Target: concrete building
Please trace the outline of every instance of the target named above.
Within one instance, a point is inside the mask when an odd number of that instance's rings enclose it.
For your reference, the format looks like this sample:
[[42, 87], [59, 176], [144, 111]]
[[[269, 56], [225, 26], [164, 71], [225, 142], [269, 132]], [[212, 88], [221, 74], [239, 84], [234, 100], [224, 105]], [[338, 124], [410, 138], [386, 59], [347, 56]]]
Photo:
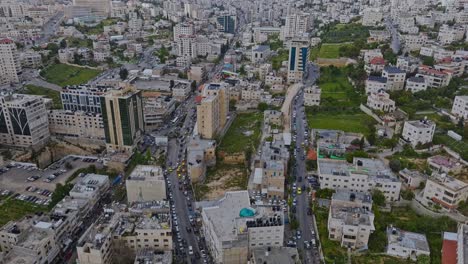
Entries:
[[399, 175], [398, 175], [403, 184], [410, 189], [415, 189], [419, 187], [420, 187], [420, 185], [426, 181], [428, 177], [424, 174], [416, 170], [410, 170], [406, 168], [400, 171], [399, 170]]
[[392, 256], [399, 257], [405, 259], [409, 259], [416, 260], [418, 256], [423, 255], [430, 256], [430, 250], [428, 242], [424, 234], [415, 233], [402, 230], [391, 226], [387, 228], [387, 247], [386, 254]]
[[92, 208], [94, 205], [100, 198], [109, 189], [110, 185], [109, 177], [107, 175], [91, 174], [87, 174], [76, 182], [72, 189], [69, 193], [69, 196], [76, 199], [88, 199]]
[[192, 81], [196, 81], [197, 84], [199, 84], [205, 81], [206, 81], [207, 77], [208, 77], [206, 69], [204, 66], [200, 66], [192, 65], [191, 64], [190, 69], [188, 72], [188, 79]]
[[207, 167], [216, 165], [216, 152], [215, 154], [216, 146], [216, 141], [197, 138], [193, 138], [189, 141], [189, 145], [187, 147], [187, 172], [192, 182], [196, 182], [200, 181], [205, 174]]
[[288, 14], [286, 17], [285, 21], [285, 25], [281, 28], [281, 33], [280, 37], [283, 41], [290, 38], [302, 37], [308, 30], [311, 23], [311, 21], [310, 14], [306, 13], [301, 13], [297, 12], [297, 13]]
[[180, 36], [185, 35], [194, 35], [195, 33], [194, 27], [193, 23], [177, 23], [173, 28], [173, 39], [175, 42], [179, 41]]
[[414, 148], [419, 144], [424, 144], [431, 143], [435, 132], [436, 124], [429, 120], [425, 119], [422, 120], [405, 121], [402, 133], [402, 138], [406, 143], [411, 144]]
[[50, 137], [47, 113], [44, 98], [40, 96], [19, 94], [11, 94], [13, 95], [0, 96], [0, 143], [11, 146], [27, 148], [28, 147], [32, 147], [35, 149], [39, 149], [47, 143]]
[[42, 64], [42, 58], [40, 53], [36, 52], [21, 52], [19, 58], [20, 58], [21, 66], [24, 68], [37, 68], [41, 66]]
[[166, 199], [166, 185], [162, 169], [158, 166], [142, 165], [137, 165], [126, 181], [127, 199], [129, 203], [135, 202], [154, 201], [160, 201]]
[[304, 72], [306, 71], [308, 59], [309, 59], [309, 43], [305, 41], [299, 40], [293, 40], [290, 44], [289, 52], [288, 71], [287, 79], [289, 84], [301, 82], [303, 79]]
[[78, 85], [76, 86], [68, 86], [64, 87], [60, 93], [62, 104], [64, 110], [77, 111], [89, 112], [96, 113], [101, 113], [101, 96], [105, 94], [111, 87], [106, 87], [98, 86], [94, 87], [89, 85]]
[[217, 201], [209, 202], [201, 206], [202, 210], [203, 233], [208, 247], [215, 263], [232, 264], [242, 264], [247, 263], [250, 249], [269, 247], [280, 247], [283, 245], [284, 233], [284, 221], [282, 212], [273, 211], [271, 207], [263, 206], [252, 207], [250, 200], [248, 191], [235, 191], [231, 192], [226, 192], [224, 197]]
[[337, 160], [318, 158], [318, 169], [320, 188], [328, 188], [330, 189], [364, 193], [369, 191], [369, 193], [374, 189], [381, 190], [388, 201], [394, 201], [399, 200], [399, 196], [401, 187], [401, 183], [398, 179], [382, 161], [364, 158], [353, 158], [353, 164], [349, 164], [344, 160]]
[[282, 85], [283, 83], [283, 77], [279, 76], [276, 76], [272, 74], [269, 74], [265, 76], [265, 85], [272, 87], [275, 85]]
[[443, 209], [448, 210], [452, 210], [457, 207], [459, 202], [464, 201], [468, 198], [468, 184], [461, 181], [445, 174], [434, 173], [431, 177], [428, 178], [424, 189], [418, 200], [422, 203], [427, 206], [432, 206], [439, 205]]
[[380, 24], [383, 18], [383, 14], [380, 9], [372, 8], [366, 8], [363, 13], [362, 24], [364, 26], [376, 26]]
[[464, 118], [464, 120], [468, 120], [468, 96], [456, 96], [454, 99], [454, 101], [451, 112], [454, 115], [458, 118]]
[[438, 88], [446, 86], [449, 84], [452, 77], [452, 75], [450, 71], [442, 70], [438, 70], [428, 66], [423, 65], [418, 68], [418, 72], [415, 77], [423, 77], [428, 87], [433, 87]]
[[405, 84], [406, 72], [399, 69], [400, 68], [389, 66], [387, 66], [383, 68], [382, 77], [387, 78], [387, 90], [393, 91], [398, 90], [402, 90]]
[[0, 40], [0, 85], [7, 85], [21, 82], [20, 81], [19, 76], [22, 72], [21, 65], [21, 61], [20, 61], [15, 42], [13, 40], [5, 38]]
[[440, 27], [437, 39], [442, 45], [447, 45], [457, 41], [463, 40], [465, 33], [465, 28], [461, 26], [450, 26], [446, 24], [445, 24]]
[[216, 19], [217, 22], [216, 27], [217, 27], [219, 32], [234, 34], [237, 28], [237, 17], [234, 15], [225, 14], [225, 15], [218, 16]]
[[408, 57], [403, 56], [399, 56], [397, 59], [396, 66], [397, 67], [402, 70], [408, 73], [410, 73], [415, 72], [418, 68], [420, 63], [420, 59], [413, 57], [408, 56]]
[[372, 206], [372, 199], [370, 194], [366, 193], [356, 193], [343, 191], [339, 191], [333, 194], [330, 207], [327, 228], [328, 226], [329, 239], [340, 242], [342, 247], [354, 249], [366, 248], [368, 244], [370, 234], [375, 230], [374, 223], [374, 215], [371, 210]]
[[60, 137], [82, 139], [95, 139], [104, 142], [105, 138], [103, 120], [101, 114], [91, 113], [93, 112], [86, 113], [82, 111], [78, 111], [74, 112], [65, 110], [50, 110], [48, 113], [49, 127], [50, 133], [55, 136]]
[[173, 97], [167, 96], [155, 96], [150, 93], [143, 93], [143, 106], [144, 122], [144, 126], [146, 131], [150, 131], [156, 129], [161, 126], [168, 117], [172, 114], [175, 109], [176, 103]]
[[271, 264], [299, 264], [301, 263], [298, 252], [296, 248], [286, 247], [275, 247], [271, 248], [258, 248], [251, 250], [252, 256], [249, 263], [254, 264], [262, 264], [266, 263]]
[[372, 109], [381, 111], [386, 112], [391, 112], [395, 111], [395, 103], [394, 101], [390, 99], [390, 95], [381, 89], [378, 93], [371, 93], [367, 98], [367, 106], [368, 106]]
[[253, 63], [257, 63], [265, 61], [269, 56], [270, 52], [271, 52], [269, 46], [263, 45], [257, 45], [252, 48], [251, 57], [252, 64]]
[[307, 106], [316, 106], [320, 105], [321, 95], [321, 89], [317, 86], [309, 86], [304, 89], [304, 105]]
[[365, 84], [366, 94], [370, 95], [372, 93], [376, 93], [383, 89], [383, 90], [387, 90], [387, 78], [375, 76], [369, 76]]
[[182, 81], [178, 81], [172, 88], [172, 95], [174, 98], [176, 100], [180, 102], [184, 101], [187, 99], [191, 92], [191, 86], [189, 82]]
[[402, 35], [404, 46], [406, 51], [415, 51], [420, 50], [422, 46], [426, 45], [427, 41], [428, 43], [428, 38], [427, 34], [423, 33], [419, 33], [421, 34], [408, 34]]
[[88, 12], [87, 16], [92, 15], [106, 17], [110, 16], [111, 8], [111, 1], [107, 0], [73, 0], [73, 9], [86, 9]]
[[229, 109], [229, 99], [225, 85], [221, 84], [215, 84], [206, 84], [203, 90], [203, 98], [201, 102], [197, 107], [197, 126], [198, 132], [201, 137], [205, 139], [213, 139], [216, 135], [225, 125], [227, 121], [227, 117]]
[[406, 80], [406, 90], [411, 92], [414, 93], [421, 91], [425, 91], [426, 90], [428, 86], [424, 77], [411, 77]]
[[105, 132], [106, 142], [106, 149], [113, 151], [122, 151], [128, 153], [132, 153], [134, 149], [139, 142], [144, 131], [143, 108], [141, 92], [130, 88], [124, 88], [126, 89], [108, 91], [105, 95], [101, 96], [101, 106]]

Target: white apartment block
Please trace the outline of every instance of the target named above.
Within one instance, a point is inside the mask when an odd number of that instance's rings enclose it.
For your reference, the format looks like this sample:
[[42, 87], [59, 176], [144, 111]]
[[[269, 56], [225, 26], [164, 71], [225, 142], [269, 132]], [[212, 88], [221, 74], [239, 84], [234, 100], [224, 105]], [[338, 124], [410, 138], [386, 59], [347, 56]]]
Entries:
[[45, 145], [48, 141], [50, 136], [47, 112], [44, 100], [41, 96], [17, 94], [2, 96], [0, 98], [0, 141], [2, 144], [20, 147], [28, 147], [39, 148]]
[[257, 45], [252, 48], [251, 56], [251, 60], [253, 63], [257, 63], [265, 61], [268, 57], [270, 53], [270, 49], [269, 46], [265, 45]]
[[5, 38], [0, 40], [0, 85], [8, 85], [14, 83], [19, 83], [19, 74], [21, 74], [21, 62], [17, 51], [16, 44], [10, 39]]
[[126, 182], [127, 199], [129, 203], [135, 202], [154, 201], [160, 201], [166, 199], [166, 185], [162, 169], [158, 166], [142, 165], [138, 165], [132, 172]]
[[41, 66], [42, 64], [42, 58], [40, 53], [34, 52], [25, 52], [21, 53], [19, 57], [20, 57], [21, 65], [24, 68], [37, 68]]
[[66, 110], [50, 110], [48, 113], [49, 127], [50, 133], [55, 136], [68, 138], [89, 139], [94, 139], [104, 141], [105, 139], [103, 120], [101, 114], [91, 113], [92, 112], [86, 113], [82, 111], [78, 111], [74, 112]]
[[465, 30], [463, 27], [455, 26], [450, 26], [446, 24], [445, 24], [440, 27], [437, 39], [442, 45], [447, 45], [457, 41], [463, 40], [463, 38], [465, 34]]
[[261, 98], [264, 91], [265, 90], [256, 87], [252, 87], [248, 86], [250, 87], [242, 87], [241, 92], [241, 100], [252, 101], [260, 101]]
[[213, 139], [219, 131], [223, 128], [226, 123], [229, 109], [229, 98], [228, 93], [225, 86], [220, 84], [205, 84], [203, 92], [203, 98], [201, 102], [197, 105], [197, 130], [200, 136], [205, 139]]
[[276, 76], [272, 74], [269, 74], [265, 76], [265, 85], [267, 85], [271, 87], [278, 84], [281, 85], [283, 84], [283, 77], [279, 76]]
[[386, 254], [392, 256], [407, 259], [409, 258], [415, 261], [419, 255], [424, 255], [430, 256], [430, 250], [428, 242], [424, 234], [415, 233], [402, 230], [392, 226], [387, 227], [387, 247]]
[[309, 86], [305, 88], [304, 89], [304, 105], [307, 106], [311, 106], [320, 105], [321, 95], [321, 89], [317, 86]]
[[362, 24], [364, 26], [376, 26], [380, 24], [383, 18], [383, 14], [380, 9], [376, 8], [366, 8], [363, 13]]
[[426, 206], [437, 205], [446, 210], [451, 210], [456, 209], [460, 201], [465, 201], [468, 197], [468, 184], [464, 183], [464, 182], [447, 175], [445, 173], [441, 174], [435, 173], [427, 179], [424, 190], [420, 196], [418, 196], [418, 200]]
[[424, 77], [428, 87], [433, 87], [438, 88], [447, 86], [450, 82], [452, 75], [449, 71], [442, 70], [438, 70], [431, 67], [425, 66], [423, 65], [418, 68], [418, 72], [415, 77]]
[[295, 14], [290, 14], [286, 16], [285, 25], [282, 27], [281, 32], [282, 30], [281, 39], [284, 40], [291, 38], [299, 37], [306, 33], [309, 27], [310, 22], [311, 24], [310, 18], [310, 14], [306, 13], [293, 13]]
[[370, 75], [366, 81], [365, 86], [366, 94], [378, 93], [381, 90], [387, 90], [387, 78], [375, 76]]
[[398, 176], [399, 176], [401, 180], [407, 187], [411, 189], [415, 189], [419, 187], [421, 183], [424, 183], [427, 179], [427, 175], [424, 174], [416, 170], [410, 170], [406, 168], [400, 171]]
[[372, 206], [372, 199], [370, 194], [362, 193], [356, 193], [343, 191], [334, 192], [331, 202], [327, 226], [329, 234], [329, 239], [340, 242], [341, 246], [344, 247], [354, 249], [358, 249], [366, 247], [368, 244], [370, 234], [375, 230], [374, 223], [374, 215], [371, 210]]
[[107, 175], [91, 174], [87, 174], [76, 182], [72, 189], [69, 193], [69, 196], [76, 199], [86, 199], [90, 201], [91, 208], [99, 200], [101, 196], [105, 194], [105, 192], [109, 189], [110, 185], [109, 177]]
[[179, 41], [180, 36], [187, 35], [193, 35], [195, 34], [194, 25], [191, 23], [177, 23], [173, 28], [173, 39], [175, 42]]
[[406, 72], [399, 69], [400, 68], [390, 66], [386, 66], [383, 71], [382, 73], [382, 77], [387, 78], [387, 90], [393, 91], [398, 90], [402, 90], [404, 87], [406, 75]]
[[411, 144], [414, 148], [419, 144], [424, 144], [431, 143], [432, 141], [436, 126], [435, 122], [425, 119], [421, 120], [405, 121], [402, 133], [402, 138], [406, 143]]
[[367, 98], [367, 104], [371, 109], [378, 110], [385, 112], [391, 112], [395, 111], [395, 103], [394, 101], [390, 99], [390, 95], [381, 89], [379, 92], [375, 93], [371, 93]]
[[413, 51], [420, 50], [422, 46], [426, 44], [428, 41], [428, 37], [426, 34], [422, 33], [421, 33], [417, 35], [402, 35], [402, 39], [404, 43], [405, 50], [409, 51]]
[[180, 56], [186, 56], [192, 58], [196, 58], [197, 56], [197, 52], [196, 37], [193, 35], [180, 35], [176, 43], [177, 47], [177, 55]]
[[388, 201], [395, 201], [399, 199], [401, 183], [398, 179], [382, 161], [363, 158], [354, 158], [353, 164], [349, 164], [344, 160], [318, 159], [318, 167], [320, 187], [321, 189], [327, 188], [335, 190], [354, 192], [371, 192], [374, 188], [382, 191]]
[[406, 80], [406, 90], [411, 92], [414, 93], [421, 91], [425, 91], [427, 88], [428, 87], [426, 81], [424, 77], [411, 77]]
[[366, 64], [370, 63], [370, 62], [373, 58], [378, 57], [383, 58], [383, 55], [380, 49], [371, 49], [369, 50], [365, 49], [367, 50], [362, 50], [360, 51], [360, 55], [363, 59], [365, 63]]
[[172, 88], [172, 96], [173, 96], [175, 100], [180, 101], [180, 102], [185, 100], [186, 99], [187, 99], [191, 92], [191, 86], [189, 82], [183, 81], [178, 81]]
[[410, 73], [415, 71], [418, 69], [420, 61], [418, 58], [410, 57], [399, 56], [397, 59], [396, 67], [408, 73]]
[[468, 120], [468, 96], [456, 96], [454, 99], [454, 101], [451, 112], [454, 115], [458, 118], [462, 118], [463, 117], [465, 121]]

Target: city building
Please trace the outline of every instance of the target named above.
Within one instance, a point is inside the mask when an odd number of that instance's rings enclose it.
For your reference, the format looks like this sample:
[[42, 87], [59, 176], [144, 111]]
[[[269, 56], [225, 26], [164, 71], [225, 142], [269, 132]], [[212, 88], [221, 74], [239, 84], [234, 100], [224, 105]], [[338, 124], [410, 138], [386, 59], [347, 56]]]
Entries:
[[386, 89], [392, 91], [398, 90], [402, 90], [405, 84], [406, 72], [399, 69], [399, 68], [391, 66], [387, 66], [383, 68], [382, 77], [386, 78], [387, 80], [387, 85]]
[[194, 27], [193, 23], [177, 23], [173, 28], [173, 39], [175, 42], [179, 41], [179, 37], [183, 35], [194, 35], [195, 33]]
[[427, 206], [433, 206], [437, 205], [446, 210], [452, 210], [456, 208], [461, 201], [465, 201], [468, 197], [468, 184], [467, 184], [444, 173], [433, 173], [433, 175], [427, 179], [424, 189], [421, 195], [417, 197], [420, 202]]
[[423, 65], [418, 68], [418, 72], [415, 77], [423, 77], [428, 87], [433, 87], [438, 88], [446, 86], [449, 84], [452, 77], [452, 73], [450, 71], [444, 70], [438, 70], [428, 66]]
[[289, 54], [288, 69], [288, 73], [287, 77], [288, 83], [297, 83], [302, 81], [305, 70], [306, 71], [309, 54], [309, 43], [305, 41], [298, 40], [294, 40], [290, 42]]
[[101, 96], [101, 107], [104, 125], [106, 144], [106, 149], [114, 151], [123, 151], [127, 153], [132, 153], [134, 149], [139, 142], [144, 131], [143, 108], [141, 92], [130, 88], [126, 88], [119, 90], [112, 90]]
[[399, 176], [401, 180], [405, 186], [411, 189], [415, 189], [418, 188], [427, 180], [428, 176], [416, 170], [410, 170], [406, 168], [402, 169], [404, 170], [399, 171]]
[[400, 56], [397, 58], [396, 67], [408, 73], [410, 73], [414, 72], [418, 69], [420, 61], [420, 59], [413, 57], [407, 56]]
[[251, 250], [252, 257], [250, 258], [249, 263], [254, 264], [266, 264], [264, 263], [273, 264], [296, 264], [301, 263], [299, 255], [297, 248], [287, 247], [268, 247], [266, 248], [258, 248]]
[[366, 8], [363, 13], [362, 24], [364, 26], [376, 26], [380, 24], [383, 18], [383, 14], [380, 9], [372, 8]]
[[302, 37], [305, 33], [306, 34], [310, 26], [311, 22], [310, 14], [297, 12], [297, 13], [288, 14], [285, 19], [285, 24], [281, 29], [281, 34], [280, 36], [283, 41], [290, 38]]
[[192, 182], [196, 182], [200, 181], [205, 174], [207, 167], [216, 165], [216, 140], [211, 140], [201, 139], [197, 137], [194, 138], [191, 138], [187, 147], [187, 172]]
[[87, 113], [82, 111], [54, 110], [50, 110], [48, 113], [49, 126], [50, 134], [58, 137], [82, 139], [93, 139], [104, 142], [105, 138], [104, 131], [104, 123], [101, 114], [89, 112]]
[[460, 26], [450, 26], [446, 24], [445, 24], [440, 27], [437, 39], [442, 45], [447, 45], [457, 41], [463, 40], [466, 31], [464, 27]]
[[129, 203], [135, 202], [154, 201], [160, 201], [166, 199], [166, 185], [162, 169], [158, 166], [143, 165], [139, 165], [135, 167], [135, 168], [127, 179], [126, 182], [127, 199]]
[[253, 63], [257, 63], [265, 61], [268, 57], [271, 51], [270, 50], [269, 46], [265, 45], [260, 45], [252, 47], [251, 60]]
[[387, 90], [387, 78], [376, 76], [372, 76], [372, 75], [368, 77], [365, 84], [366, 94], [376, 93], [380, 91], [381, 90]]
[[464, 164], [460, 162], [460, 160], [450, 156], [436, 155], [431, 157], [427, 158], [427, 162], [429, 166], [432, 170], [437, 172], [440, 173], [456, 173], [460, 172], [463, 168]]
[[87, 12], [87, 16], [91, 15], [103, 17], [107, 17], [110, 15], [111, 11], [111, 1], [107, 0], [74, 0], [73, 3], [72, 9], [74, 14], [86, 14]]
[[218, 30], [221, 32], [233, 34], [235, 33], [237, 26], [237, 19], [235, 15], [220, 15], [222, 16], [218, 16], [216, 20], [217, 22], [216, 27], [217, 25]]
[[365, 193], [366, 192], [371, 193], [373, 189], [377, 189], [381, 191], [388, 201], [398, 201], [401, 187], [401, 183], [399, 180], [382, 161], [378, 160], [363, 158], [353, 158], [353, 164], [349, 164], [344, 160], [320, 158], [318, 160], [318, 169], [320, 188], [327, 188], [339, 191], [344, 191]]
[[404, 142], [410, 144], [415, 147], [419, 144], [425, 145], [423, 144], [431, 143], [435, 132], [436, 124], [426, 118], [422, 120], [405, 121], [402, 133], [402, 138]]
[[424, 77], [411, 77], [406, 80], [406, 90], [411, 92], [414, 93], [421, 91], [425, 91], [426, 90], [428, 86]]
[[284, 233], [284, 224], [283, 213], [280, 211], [273, 211], [271, 206], [255, 206], [251, 205], [248, 191], [228, 191], [220, 200], [208, 202], [202, 206], [201, 214], [203, 225], [203, 233], [208, 247], [215, 263], [232, 264], [243, 264], [247, 262], [249, 256], [248, 251], [256, 248], [273, 247], [280, 247], [283, 245]]
[[38, 149], [44, 146], [48, 141], [50, 136], [47, 112], [44, 98], [40, 96], [19, 94], [11, 94], [13, 95], [0, 96], [0, 143], [6, 145], [25, 148], [32, 147]]
[[180, 102], [184, 101], [187, 99], [191, 92], [191, 86], [189, 82], [182, 81], [178, 81], [172, 88], [172, 95], [174, 98], [176, 100]]
[[146, 131], [151, 131], [159, 127], [164, 124], [164, 121], [168, 119], [175, 109], [176, 103], [173, 97], [167, 96], [161, 96], [157, 95], [155, 96], [151, 93], [143, 92], [143, 106], [144, 122], [144, 126]]
[[76, 86], [68, 86], [64, 87], [60, 93], [61, 95], [61, 99], [64, 110], [77, 111], [89, 112], [96, 113], [101, 113], [101, 96], [105, 94], [111, 88], [107, 87], [103, 87], [99, 86], [95, 87], [88, 85], [78, 85]]
[[304, 89], [304, 105], [307, 106], [312, 106], [316, 105], [316, 106], [320, 105], [321, 91], [321, 89], [317, 86], [309, 86]]
[[383, 90], [381, 90], [376, 93], [371, 93], [367, 98], [367, 104], [371, 109], [386, 112], [391, 112], [395, 111], [395, 103], [394, 101], [390, 99], [390, 95]]
[[344, 191], [339, 191], [333, 194], [330, 207], [327, 228], [328, 226], [329, 239], [340, 242], [341, 246], [344, 247], [354, 249], [367, 248], [370, 234], [375, 230], [374, 221], [374, 215], [371, 210], [372, 208], [372, 199], [370, 194], [366, 193], [356, 193]]
[[212, 83], [210, 84], [206, 84], [203, 89], [203, 98], [201, 102], [197, 106], [197, 129], [198, 133], [202, 138], [207, 139], [213, 139], [217, 134], [225, 125], [227, 121], [227, 117], [229, 109], [229, 97], [227, 93], [227, 90], [224, 84], [216, 84]]
[[454, 115], [458, 118], [464, 118], [464, 120], [468, 120], [468, 96], [456, 96], [454, 99], [454, 101], [451, 112]]
[[416, 260], [418, 256], [423, 255], [430, 256], [430, 250], [428, 242], [425, 235], [423, 234], [416, 233], [405, 231], [395, 227], [389, 226], [387, 229], [387, 247], [386, 254], [392, 256], [399, 257], [399, 258]]
[[88, 199], [92, 208], [96, 203], [107, 191], [110, 187], [110, 183], [108, 175], [91, 174], [87, 174], [80, 178], [78, 180], [74, 185], [72, 189], [69, 193], [69, 197], [76, 199]]
[[7, 85], [21, 82], [20, 81], [19, 76], [22, 72], [21, 66], [21, 62], [17, 50], [15, 42], [13, 40], [5, 38], [0, 40], [0, 85]]

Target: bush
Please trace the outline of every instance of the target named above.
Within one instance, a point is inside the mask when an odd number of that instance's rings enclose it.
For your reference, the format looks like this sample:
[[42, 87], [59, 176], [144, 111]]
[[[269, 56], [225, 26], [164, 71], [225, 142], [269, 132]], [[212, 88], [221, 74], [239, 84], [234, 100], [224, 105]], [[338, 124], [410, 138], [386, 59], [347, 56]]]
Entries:
[[401, 163], [400, 160], [396, 159], [392, 159], [391, 161], [390, 159], [389, 166], [393, 172], [398, 172], [400, 171], [402, 166], [401, 167]]
[[385, 197], [381, 190], [377, 190], [379, 189], [374, 189], [372, 192], [372, 199], [375, 205], [380, 206], [384, 206], [385, 204]]
[[414, 199], [415, 195], [411, 190], [402, 190], [400, 194], [403, 199], [406, 200], [410, 200]]

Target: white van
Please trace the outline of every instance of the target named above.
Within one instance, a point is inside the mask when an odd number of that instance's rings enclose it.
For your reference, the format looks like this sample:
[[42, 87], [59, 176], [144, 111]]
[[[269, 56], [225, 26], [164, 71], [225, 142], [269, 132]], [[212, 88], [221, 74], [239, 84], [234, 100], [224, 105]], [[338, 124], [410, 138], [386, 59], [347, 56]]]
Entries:
[[193, 255], [193, 250], [192, 246], [189, 246], [188, 251], [189, 255]]

